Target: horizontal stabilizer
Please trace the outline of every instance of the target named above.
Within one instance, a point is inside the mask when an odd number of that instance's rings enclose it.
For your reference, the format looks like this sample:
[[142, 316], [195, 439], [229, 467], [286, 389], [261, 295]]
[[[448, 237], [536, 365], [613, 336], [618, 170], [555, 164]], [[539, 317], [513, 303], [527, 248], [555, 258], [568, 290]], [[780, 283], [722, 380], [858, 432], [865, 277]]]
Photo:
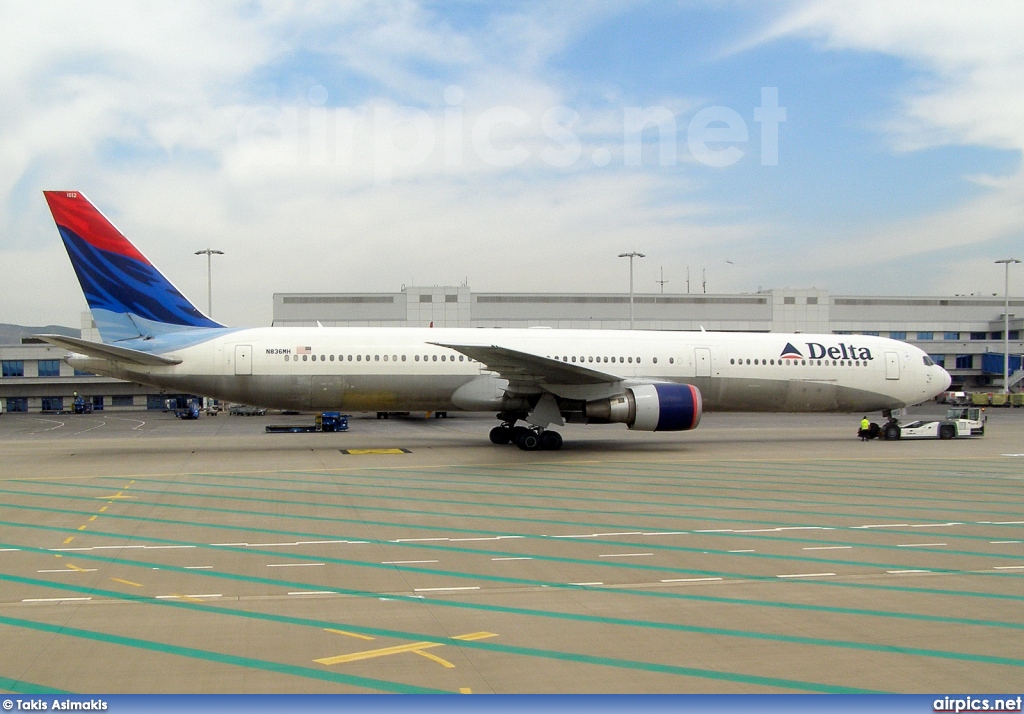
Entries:
[[36, 337], [56, 346], [62, 347], [87, 356], [119, 362], [151, 366], [166, 366], [180, 364], [182, 360], [175, 358], [171, 358], [137, 350], [60, 335], [36, 335]]

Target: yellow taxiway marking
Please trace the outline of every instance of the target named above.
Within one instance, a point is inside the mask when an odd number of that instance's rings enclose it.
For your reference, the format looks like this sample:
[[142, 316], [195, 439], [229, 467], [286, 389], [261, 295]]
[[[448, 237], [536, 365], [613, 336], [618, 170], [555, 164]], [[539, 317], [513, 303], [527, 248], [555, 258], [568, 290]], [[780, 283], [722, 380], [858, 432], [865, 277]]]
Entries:
[[142, 584], [118, 578], [113, 578], [113, 577], [109, 580], [131, 586], [138, 587], [143, 587]]
[[[447, 666], [455, 666], [421, 651], [443, 646], [447, 643], [435, 642], [416, 642], [408, 644], [319, 659], [313, 661], [326, 665], [338, 664], [374, 658], [407, 652], [413, 652], [441, 662]], [[472, 641], [499, 636], [495, 633], [478, 632], [453, 637], [452, 640]]]
[[110, 501], [116, 499], [129, 499], [135, 497], [128, 495], [124, 495], [123, 492], [118, 492], [117, 494], [111, 495], [106, 496], [96, 497], [96, 500], [105, 500]]
[[462, 694], [472, 694], [472, 689], [467, 687], [463, 687], [458, 690]]
[[422, 650], [412, 650], [416, 654], [422, 656], [435, 662], [446, 668], [455, 668], [455, 665], [448, 661], [442, 658]]
[[110, 506], [104, 506], [98, 510], [101, 512], [105, 512], [108, 508]]
[[90, 523], [91, 522], [94, 521], [99, 517], [96, 515], [94, 515], [89, 518]]
[[399, 448], [372, 448], [368, 449], [345, 449], [341, 450], [343, 454], [352, 455], [388, 454], [401, 454], [412, 453], [408, 450]]
[[70, 536], [64, 540], [63, 543], [65, 544], [69, 544], [74, 538], [74, 536]]
[[175, 594], [170, 596], [171, 598], [184, 600], [189, 602], [205, 604], [207, 602], [203, 599], [190, 597], [186, 595]]
[[81, 531], [85, 530], [88, 527], [85, 525], [83, 525], [79, 527], [78, 530]]
[[334, 633], [365, 640], [374, 640], [374, 637], [356, 633], [354, 633], [336, 629], [327, 628], [326, 631], [329, 632]]
[[85, 569], [69, 563], [66, 563], [65, 566], [66, 567], [72, 570], [79, 572], [89, 572]]

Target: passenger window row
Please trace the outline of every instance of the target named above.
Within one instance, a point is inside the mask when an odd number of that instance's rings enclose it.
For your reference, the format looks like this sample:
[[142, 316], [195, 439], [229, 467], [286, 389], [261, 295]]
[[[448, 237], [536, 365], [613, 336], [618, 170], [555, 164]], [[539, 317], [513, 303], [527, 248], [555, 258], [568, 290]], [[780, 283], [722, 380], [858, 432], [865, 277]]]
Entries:
[[[337, 361], [359, 362], [402, 361], [407, 361], [407, 355], [364, 355], [360, 354], [354, 355], [337, 355]], [[435, 362], [456, 361], [456, 355], [439, 355], [414, 355], [414, 361]], [[335, 361], [335, 355], [305, 355], [301, 355], [302, 361]], [[284, 354], [285, 361], [299, 361], [300, 355], [294, 355]], [[457, 361], [465, 362], [467, 358], [463, 355], [458, 355]]]
[[778, 360], [731, 358], [729, 364], [736, 365], [750, 365], [752, 364], [756, 366], [777, 365], [781, 366], [785, 364], [791, 365], [798, 364], [804, 366], [868, 366], [867, 360], [824, 360], [790, 359], [786, 360], [782, 359]]

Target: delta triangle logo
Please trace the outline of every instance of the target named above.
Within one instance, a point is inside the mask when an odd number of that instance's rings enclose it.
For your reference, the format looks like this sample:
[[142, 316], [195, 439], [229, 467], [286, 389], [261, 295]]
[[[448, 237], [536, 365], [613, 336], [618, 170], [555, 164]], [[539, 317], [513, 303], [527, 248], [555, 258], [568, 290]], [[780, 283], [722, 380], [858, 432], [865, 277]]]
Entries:
[[780, 356], [782, 359], [802, 359], [803, 357], [802, 353], [791, 344], [787, 342], [787, 343]]

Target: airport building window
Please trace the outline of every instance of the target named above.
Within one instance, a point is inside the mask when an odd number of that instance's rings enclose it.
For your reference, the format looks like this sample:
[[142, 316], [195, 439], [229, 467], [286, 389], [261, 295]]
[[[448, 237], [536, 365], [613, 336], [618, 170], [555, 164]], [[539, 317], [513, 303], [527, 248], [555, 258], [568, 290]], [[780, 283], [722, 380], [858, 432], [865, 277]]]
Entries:
[[421, 294], [419, 297], [419, 302], [424, 303], [432, 303], [432, 295], [428, 294]]
[[56, 377], [60, 376], [60, 360], [39, 360], [37, 364], [38, 372], [37, 371], [39, 377]]
[[944, 333], [944, 340], [951, 341], [958, 341], [960, 338], [960, 332], [950, 332], [948, 331]]
[[907, 332], [896, 331], [894, 332], [890, 332], [889, 335], [890, 338], [896, 340], [907, 340]]
[[90, 372], [84, 371], [78, 369], [74, 369], [74, 377], [83, 377], [96, 376], [95, 374]]
[[784, 304], [789, 305], [795, 305], [795, 297], [791, 296], [788, 296], [783, 298], [783, 300]]
[[41, 401], [41, 407], [42, 411], [63, 411], [63, 397], [43, 397]]
[[1020, 331], [1016, 330], [1010, 330], [1008, 334], [1008, 339], [1016, 341], [1016, 340], [1020, 340]]
[[24, 377], [24, 361], [20, 360], [3, 360], [1, 365], [2, 369], [2, 377]]
[[131, 395], [114, 395], [112, 398], [112, 406], [117, 407], [130, 407], [134, 405], [134, 397]]
[[1001, 340], [1002, 338], [1002, 331], [997, 331], [999, 332], [992, 332], [990, 335], [990, 339], [995, 340]]
[[970, 340], [983, 340], [987, 339], [987, 332], [970, 332]]
[[940, 354], [938, 355], [927, 355], [932, 359], [933, 363], [941, 367], [945, 366], [945, 354]]
[[27, 404], [28, 399], [24, 397], [10, 397], [6, 399], [6, 410], [9, 412], [27, 412], [28, 410]]
[[875, 331], [865, 331], [861, 333], [866, 336], [879, 336], [879, 332]]
[[958, 369], [973, 369], [973, 355], [969, 354], [960, 354], [956, 355], [955, 368]]
[[922, 341], [928, 341], [934, 339], [934, 332], [917, 332], [917, 340]]
[[458, 303], [458, 294], [445, 294], [445, 303]]
[[806, 304], [809, 305], [817, 305], [818, 303], [818, 297], [814, 296], [810, 296], [806, 298]]

